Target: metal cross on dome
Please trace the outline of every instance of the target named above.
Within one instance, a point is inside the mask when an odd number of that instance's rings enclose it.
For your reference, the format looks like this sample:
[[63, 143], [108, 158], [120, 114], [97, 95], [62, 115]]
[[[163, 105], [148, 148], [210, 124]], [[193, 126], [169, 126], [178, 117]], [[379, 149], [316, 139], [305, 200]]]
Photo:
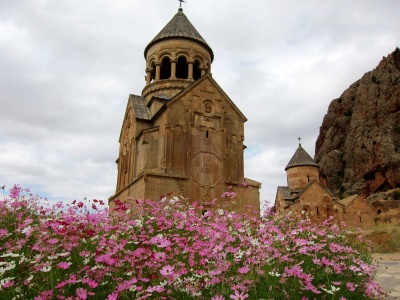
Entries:
[[178, 0], [180, 3], [180, 8], [182, 8], [182, 3], [186, 3], [186, 1], [182, 0]]
[[299, 145], [301, 145], [301, 139], [300, 135], [297, 139], [299, 140]]

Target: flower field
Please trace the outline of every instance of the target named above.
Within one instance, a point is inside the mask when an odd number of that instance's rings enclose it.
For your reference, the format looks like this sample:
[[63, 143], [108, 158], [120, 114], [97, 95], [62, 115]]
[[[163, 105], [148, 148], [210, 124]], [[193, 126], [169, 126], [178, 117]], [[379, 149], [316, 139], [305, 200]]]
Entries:
[[0, 299], [211, 299], [215, 300], [230, 299], [382, 299], [383, 293], [373, 280], [374, 272], [367, 243], [348, 238], [346, 234], [328, 221], [322, 225], [314, 225], [308, 220], [306, 215], [278, 217], [273, 214], [257, 218], [219, 208], [202, 216], [202, 206], [171, 196], [165, 197], [157, 201], [134, 201], [134, 207], [118, 202], [114, 211], [109, 211], [101, 200], [74, 201], [70, 204], [46, 204], [45, 200], [32, 195], [29, 190], [14, 186], [7, 197], [0, 201]]

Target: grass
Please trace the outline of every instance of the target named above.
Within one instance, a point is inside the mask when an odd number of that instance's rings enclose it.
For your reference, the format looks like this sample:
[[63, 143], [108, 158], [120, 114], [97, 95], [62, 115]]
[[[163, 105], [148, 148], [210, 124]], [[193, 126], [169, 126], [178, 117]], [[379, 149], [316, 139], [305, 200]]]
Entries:
[[376, 253], [392, 253], [400, 251], [400, 229], [399, 231], [400, 222], [395, 220], [394, 222], [384, 223], [380, 223], [374, 228], [370, 230], [366, 231], [365, 235], [366, 239], [370, 240], [372, 244], [372, 251]]

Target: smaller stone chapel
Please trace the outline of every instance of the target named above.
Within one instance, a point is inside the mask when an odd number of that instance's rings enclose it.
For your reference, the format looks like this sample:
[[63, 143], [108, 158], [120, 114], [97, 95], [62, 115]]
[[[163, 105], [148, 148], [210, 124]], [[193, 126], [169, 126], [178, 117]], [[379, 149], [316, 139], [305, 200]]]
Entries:
[[212, 49], [188, 19], [180, 7], [177, 13], [144, 49], [144, 56], [146, 61], [145, 82], [141, 95], [129, 95], [119, 139], [120, 148], [117, 162], [118, 174], [115, 194], [108, 199], [111, 209], [116, 199], [127, 202], [137, 199], [156, 199], [168, 193], [201, 203], [207, 209], [223, 204], [229, 200], [220, 196], [225, 192], [232, 191], [237, 194], [232, 209], [242, 211], [250, 210], [258, 215], [260, 210], [259, 191], [261, 183], [244, 177], [244, 124], [247, 119], [235, 104], [212, 77], [211, 65], [215, 57]]
[[289, 213], [300, 214], [303, 212], [307, 213], [311, 221], [318, 224], [324, 222], [327, 218], [333, 217], [334, 222], [341, 227], [343, 221], [348, 228], [366, 228], [374, 226], [374, 220], [377, 215], [376, 211], [365, 199], [358, 195], [354, 195], [344, 199], [337, 199], [328, 189], [321, 185], [319, 178], [319, 166], [302, 147], [300, 143], [298, 147], [285, 169], [287, 176], [287, 186], [279, 186], [277, 190], [274, 209], [277, 214], [281, 215], [285, 215]]

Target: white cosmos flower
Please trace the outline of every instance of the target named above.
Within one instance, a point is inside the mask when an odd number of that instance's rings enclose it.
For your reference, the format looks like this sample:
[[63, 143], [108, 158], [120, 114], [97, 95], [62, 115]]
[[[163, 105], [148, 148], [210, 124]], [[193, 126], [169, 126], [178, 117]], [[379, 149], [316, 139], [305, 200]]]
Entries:
[[49, 272], [50, 271], [52, 267], [50, 266], [46, 266], [48, 267], [44, 267], [40, 270], [43, 272]]

